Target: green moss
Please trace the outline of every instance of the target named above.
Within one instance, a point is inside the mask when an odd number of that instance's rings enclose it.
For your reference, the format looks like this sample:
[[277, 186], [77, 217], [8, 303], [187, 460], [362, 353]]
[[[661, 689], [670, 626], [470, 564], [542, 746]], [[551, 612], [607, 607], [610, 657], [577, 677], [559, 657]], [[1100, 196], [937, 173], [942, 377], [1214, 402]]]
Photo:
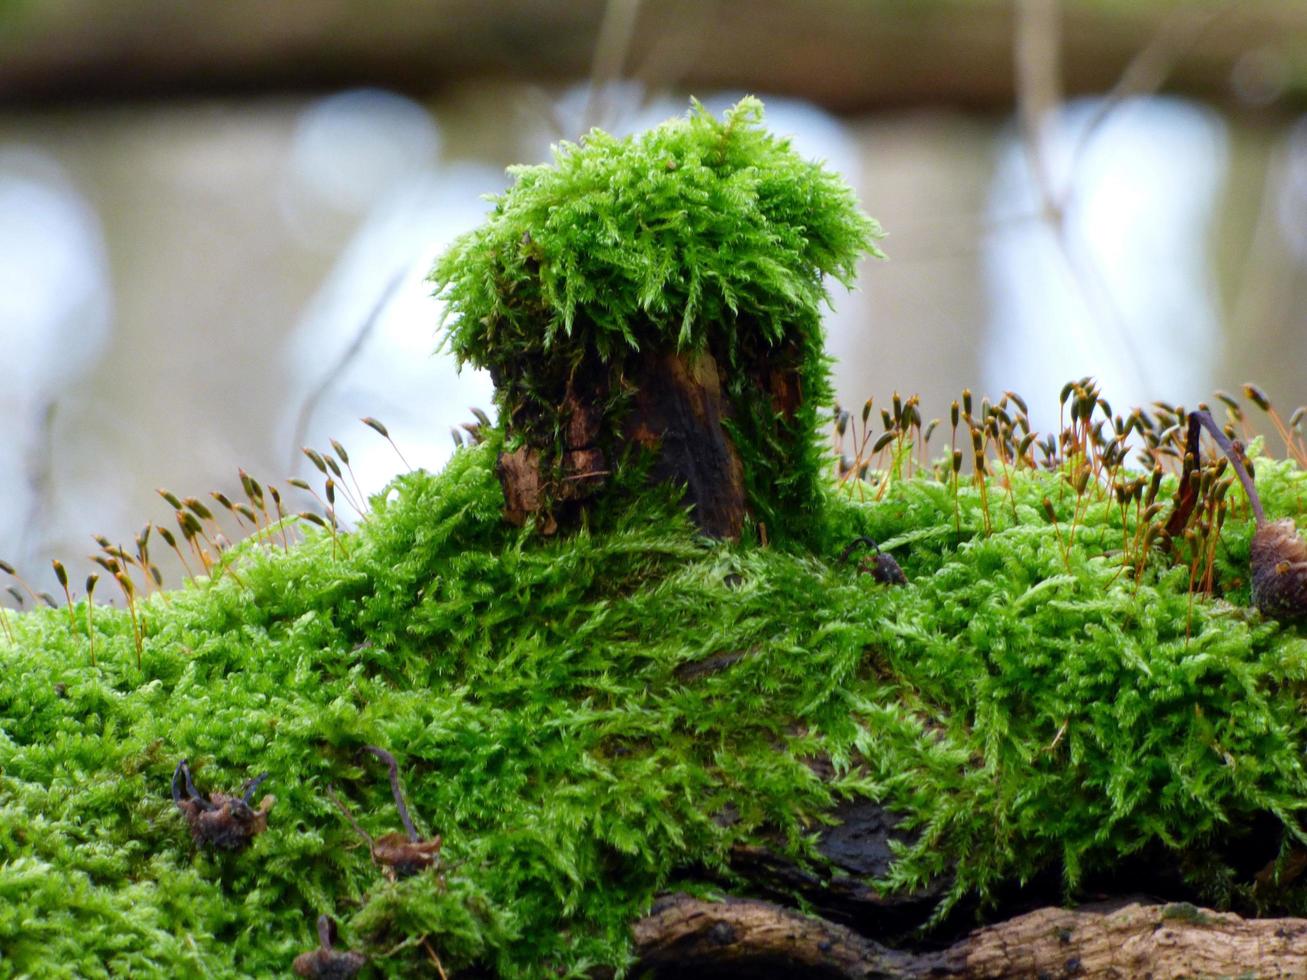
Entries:
[[[853, 194], [841, 179], [762, 128], [762, 103], [747, 97], [718, 120], [696, 102], [688, 115], [626, 140], [594, 129], [579, 144], [561, 143], [551, 164], [513, 168], [514, 186], [498, 198], [486, 224], [459, 239], [437, 264], [431, 277], [447, 304], [447, 345], [461, 361], [490, 369], [503, 424], [557, 461], [573, 393], [602, 402], [606, 431], [601, 443], [612, 462], [620, 458], [619, 433], [639, 373], [638, 357], [652, 353], [709, 351], [721, 367], [753, 515], [782, 539], [802, 539], [821, 500], [822, 452], [816, 437], [818, 414], [831, 400], [821, 321], [828, 276], [851, 286], [858, 258], [875, 250], [879, 227], [858, 209]], [[803, 400], [796, 412], [776, 410], [769, 387], [772, 371], [791, 373]]]
[[1168, 904], [1161, 909], [1161, 918], [1165, 921], [1180, 921], [1188, 924], [1202, 926], [1214, 924], [1211, 916], [1205, 914], [1202, 910], [1190, 903], [1183, 902]]
[[[424, 937], [449, 969], [476, 964], [506, 975], [579, 974], [592, 965], [626, 963], [630, 921], [683, 875], [724, 868], [731, 844], [773, 834], [793, 858], [812, 857], [812, 840], [834, 802], [859, 793], [891, 804], [921, 835], [892, 869], [890, 886], [954, 873], [949, 901], [1059, 867], [1069, 884], [1144, 847], [1170, 848], [1180, 858], [1212, 852], [1259, 814], [1274, 813], [1295, 833], [1307, 793], [1302, 757], [1307, 642], [1227, 602], [1189, 598], [1187, 574], [1159, 563], [1137, 584], [1119, 570], [1120, 510], [1089, 506], [1066, 563], [1038, 502], [1058, 496], [1056, 474], [1014, 473], [1012, 507], [992, 507], [993, 535], [984, 536], [979, 492], [962, 488], [958, 534], [950, 489], [926, 478], [897, 482], [878, 503], [830, 497], [826, 547], [813, 555], [705, 542], [671, 501], [653, 491], [561, 542], [503, 526], [492, 444], [461, 450], [443, 473], [402, 476], [361, 527], [333, 546], [325, 534], [287, 552], [249, 542], [237, 549], [238, 576], [153, 596], [145, 603], [142, 669], [124, 612], [96, 610], [98, 668], [90, 668], [83, 613], [73, 634], [61, 609], [8, 617], [18, 644], [0, 643], [0, 948], [5, 972], [49, 975], [283, 974], [296, 953], [314, 946], [313, 917], [326, 910], [342, 921], [342, 945], [366, 950], [383, 976], [421, 971]], [[268, 830], [239, 855], [197, 852], [168, 793], [173, 766], [187, 756], [203, 789], [231, 789], [264, 769], [276, 802]], [[331, 782], [373, 836], [399, 828], [381, 767], [358, 749], [372, 742], [396, 753], [419, 830], [445, 837], [445, 871], [388, 884], [324, 792]], [[831, 557], [852, 533], [871, 533], [897, 553], [911, 584], [890, 590]], [[1307, 479], [1296, 467], [1259, 460], [1258, 481], [1273, 511], [1303, 493]], [[1226, 523], [1225, 574], [1232, 579], [1246, 554], [1249, 526], [1237, 515]], [[680, 668], [716, 654], [743, 654], [727, 668], [686, 680]], [[803, 761], [822, 754], [834, 761], [836, 776], [823, 784]]]

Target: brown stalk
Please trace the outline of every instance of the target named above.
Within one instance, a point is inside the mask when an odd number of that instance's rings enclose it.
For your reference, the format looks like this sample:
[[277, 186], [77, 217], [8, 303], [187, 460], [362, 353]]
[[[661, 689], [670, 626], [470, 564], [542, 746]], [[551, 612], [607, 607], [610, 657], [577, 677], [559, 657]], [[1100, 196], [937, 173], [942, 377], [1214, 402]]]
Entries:
[[11, 627], [8, 621], [8, 611], [0, 604], [0, 628], [3, 628], [5, 634], [8, 639], [11, 646], [16, 643]]
[[33, 602], [34, 606], [39, 604], [41, 600], [39, 595], [21, 575], [16, 570], [13, 565], [6, 561], [0, 560], [0, 571], [8, 575], [18, 582], [31, 598]]
[[1244, 395], [1252, 401], [1269, 417], [1279, 436], [1285, 443], [1288, 452], [1302, 467], [1307, 468], [1307, 456], [1263, 390], [1255, 384], [1248, 383], [1243, 386]]
[[136, 653], [136, 664], [138, 671], [141, 670], [143, 641], [140, 620], [136, 609], [135, 598], [135, 587], [130, 577], [124, 571], [114, 572], [114, 577], [123, 593], [127, 603], [132, 622]]
[[159, 533], [169, 547], [174, 551], [181, 562], [188, 577], [194, 580], [194, 575], [183, 554], [177, 544], [175, 537], [170, 530], [164, 527], [159, 527]]
[[[366, 495], [362, 490], [351, 464], [345, 448], [340, 442], [333, 438], [330, 442], [334, 451], [344, 465], [354, 485], [358, 500], [365, 503], [367, 499]], [[490, 428], [488, 417], [485, 421], [486, 428]]]
[[384, 437], [389, 443], [406, 467], [411, 471], [412, 467], [399, 449], [386, 428], [379, 420], [371, 417], [365, 417], [360, 420], [366, 425]]
[[57, 579], [65, 594], [70, 627], [70, 634], [75, 631], [75, 623], [73, 607], [73, 602], [66, 571], [62, 563], [57, 559], [52, 559], [52, 566]]
[[95, 635], [93, 623], [94, 591], [99, 579], [99, 575], [93, 574], [86, 579], [87, 611], [87, 627], [90, 649], [90, 661], [93, 668], [97, 666], [95, 652]]
[[1248, 497], [1257, 526], [1251, 545], [1250, 563], [1253, 602], [1263, 614], [1278, 619], [1296, 619], [1307, 615], [1307, 545], [1298, 534], [1294, 521], [1290, 518], [1268, 522], [1241, 449], [1232, 444], [1207, 412], [1194, 412], [1189, 419], [1191, 430], [1200, 425], [1206, 429], [1230, 461]]

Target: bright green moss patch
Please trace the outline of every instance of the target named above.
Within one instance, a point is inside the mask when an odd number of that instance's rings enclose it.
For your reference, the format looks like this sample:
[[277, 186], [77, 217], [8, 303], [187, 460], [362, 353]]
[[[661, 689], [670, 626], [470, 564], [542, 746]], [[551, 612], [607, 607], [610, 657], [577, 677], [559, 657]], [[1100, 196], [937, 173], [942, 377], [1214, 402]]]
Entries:
[[[724, 866], [731, 844], [773, 833], [793, 857], [805, 854], [832, 803], [860, 793], [893, 805], [921, 835], [890, 876], [899, 885], [954, 872], [952, 899], [1060, 866], [1069, 884], [1144, 847], [1165, 847], [1196, 864], [1265, 812], [1296, 828], [1307, 794], [1300, 687], [1307, 670], [1307, 645], [1296, 631], [1264, 622], [1238, 605], [1190, 598], [1185, 570], [1150, 569], [1137, 584], [1113, 556], [1123, 537], [1118, 509], [1091, 505], [1066, 563], [1039, 501], [1058, 498], [1057, 477], [1029, 470], [1013, 475], [1015, 508], [993, 507], [994, 534], [983, 535], [979, 492], [963, 486], [957, 535], [951, 490], [926, 478], [896, 483], [878, 504], [833, 497], [825, 551], [809, 555], [704, 542], [672, 504], [653, 494], [575, 536], [552, 542], [502, 525], [493, 444], [460, 451], [442, 474], [403, 476], [362, 527], [333, 546], [327, 534], [288, 551], [246, 543], [234, 577], [154, 596], [142, 604], [145, 639], [141, 671], [126, 613], [98, 608], [97, 668], [92, 670], [83, 626], [72, 636], [62, 609], [8, 616], [19, 644], [0, 643], [0, 962], [5, 974], [277, 975], [314, 944], [313, 919], [326, 910], [341, 922], [342, 946], [366, 951], [384, 976], [420, 971], [428, 963], [423, 939], [449, 969], [476, 964], [504, 975], [572, 974], [628, 958], [628, 926], [663, 888]], [[264, 769], [276, 800], [267, 831], [241, 854], [197, 852], [168, 792], [173, 767], [189, 757], [201, 790], [231, 790]], [[330, 782], [373, 836], [400, 829], [382, 769], [360, 746], [381, 744], [399, 758], [410, 808], [422, 834], [444, 836], [444, 871], [390, 884], [325, 794]], [[898, 554], [911, 584], [891, 590], [832, 558], [853, 533], [870, 533]], [[1271, 511], [1286, 513], [1307, 485], [1296, 467], [1259, 460], [1257, 479]], [[1222, 574], [1234, 581], [1252, 532], [1240, 514], [1226, 522]], [[688, 679], [680, 668], [716, 654], [743, 654], [727, 668]], [[831, 758], [838, 775], [823, 784], [803, 759]]]
[[515, 357], [563, 344], [590, 345], [608, 362], [646, 343], [703, 346], [718, 327], [734, 335], [742, 317], [769, 342], [816, 332], [808, 317], [827, 301], [822, 276], [831, 275], [851, 286], [857, 261], [880, 233], [875, 223], [859, 212], [850, 189], [836, 174], [798, 157], [787, 142], [762, 129], [762, 104], [747, 97], [718, 120], [697, 102], [689, 116], [666, 123], [637, 138], [620, 139], [595, 129], [580, 144], [562, 143], [552, 164], [512, 167], [516, 186], [499, 198], [488, 224], [464, 237], [438, 263], [432, 278], [453, 307], [449, 345], [461, 359], [508, 372]]

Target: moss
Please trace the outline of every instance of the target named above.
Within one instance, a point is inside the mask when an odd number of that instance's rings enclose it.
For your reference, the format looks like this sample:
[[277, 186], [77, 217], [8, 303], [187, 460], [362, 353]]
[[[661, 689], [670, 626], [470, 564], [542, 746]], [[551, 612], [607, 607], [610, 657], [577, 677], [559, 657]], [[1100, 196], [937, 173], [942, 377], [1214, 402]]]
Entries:
[[[832, 402], [821, 320], [828, 276], [851, 286], [858, 258], [875, 250], [879, 227], [858, 209], [852, 192], [838, 175], [799, 157], [788, 143], [763, 129], [761, 102], [747, 97], [718, 120], [696, 102], [689, 115], [627, 140], [594, 129], [579, 144], [561, 143], [552, 164], [513, 168], [514, 186], [498, 198], [486, 224], [458, 240], [436, 265], [432, 278], [447, 304], [447, 345], [460, 360], [490, 370], [502, 421], [512, 436], [527, 439], [555, 468], [566, 447], [564, 434], [577, 396], [600, 400], [605, 430], [598, 442], [612, 463], [622, 458], [621, 430], [645, 357], [666, 352], [709, 352], [722, 369], [724, 393], [732, 409], [732, 435], [744, 467], [745, 490], [755, 519], [771, 528], [775, 540], [802, 540], [820, 504], [823, 457], [816, 435], [819, 412]], [[784, 393], [772, 381], [773, 371], [787, 376]]]
[[1205, 914], [1202, 910], [1190, 903], [1183, 902], [1168, 904], [1161, 909], [1161, 918], [1165, 921], [1178, 921], [1197, 926], [1205, 926], [1214, 924], [1212, 917]]
[[[234, 560], [240, 573], [144, 600], [141, 669], [125, 612], [96, 610], [98, 668], [91, 668], [83, 614], [72, 632], [62, 609], [8, 617], [18, 643], [0, 643], [0, 943], [6, 972], [46, 975], [275, 975], [314, 943], [313, 918], [327, 910], [342, 922], [342, 946], [366, 950], [383, 976], [421, 971], [429, 946], [449, 969], [475, 964], [506, 976], [578, 973], [628, 959], [628, 926], [662, 889], [725, 864], [731, 844], [774, 834], [793, 858], [809, 857], [824, 814], [841, 798], [864, 794], [893, 806], [921, 835], [901, 853], [887, 884], [902, 887], [952, 871], [951, 901], [1059, 867], [1071, 892], [1083, 875], [1147, 847], [1208, 856], [1258, 815], [1273, 813], [1295, 835], [1307, 792], [1302, 760], [1307, 645], [1297, 631], [1263, 622], [1236, 603], [1189, 597], [1187, 574], [1157, 562], [1137, 584], [1119, 570], [1120, 510], [1089, 506], [1066, 561], [1039, 502], [1058, 499], [1056, 474], [1014, 473], [1012, 507], [994, 508], [988, 537], [976, 488], [961, 488], [956, 526], [951, 489], [928, 478], [899, 481], [877, 503], [830, 495], [825, 547], [806, 554], [705, 542], [667, 494], [651, 491], [566, 540], [549, 542], [501, 524], [492, 444], [460, 450], [443, 473], [401, 477], [355, 533], [312, 538], [287, 552], [246, 541]], [[239, 855], [196, 851], [168, 793], [173, 766], [189, 757], [201, 789], [231, 789], [264, 769], [276, 800], [268, 830]], [[419, 831], [444, 836], [444, 873], [387, 883], [325, 793], [331, 782], [373, 836], [399, 828], [382, 769], [359, 749], [371, 742], [396, 753]], [[832, 557], [853, 533], [870, 533], [898, 555], [911, 584], [889, 590]], [[1307, 479], [1296, 467], [1259, 460], [1258, 481], [1273, 512], [1302, 495]], [[1238, 514], [1226, 522], [1225, 576], [1234, 579], [1252, 531]], [[725, 653], [730, 667], [688, 678], [683, 666]], [[803, 760], [827, 755], [836, 775], [822, 783]]]

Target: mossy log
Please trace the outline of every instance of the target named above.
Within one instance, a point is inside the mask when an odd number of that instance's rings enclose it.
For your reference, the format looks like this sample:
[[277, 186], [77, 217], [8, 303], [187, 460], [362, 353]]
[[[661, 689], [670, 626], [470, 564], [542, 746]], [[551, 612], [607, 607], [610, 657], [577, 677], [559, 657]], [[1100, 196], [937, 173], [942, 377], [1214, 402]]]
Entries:
[[[1037, 516], [1066, 478], [1038, 468], [1012, 469], [1006, 487], [941, 484], [925, 473], [863, 500], [826, 488], [826, 544], [807, 551], [706, 543], [665, 494], [635, 495], [632, 512], [597, 507], [590, 532], [547, 542], [503, 525], [497, 432], [458, 451], [441, 474], [405, 473], [353, 532], [313, 530], [294, 548], [267, 534], [235, 547], [209, 577], [126, 608], [39, 608], [0, 617], [0, 888], [22, 914], [0, 922], [4, 962], [18, 975], [76, 974], [273, 976], [330, 954], [383, 976], [427, 975], [437, 959], [449, 976], [519, 976], [627, 970], [764, 976], [975, 975], [1307, 974], [1298, 921], [1245, 922], [1176, 901], [1302, 916], [1307, 900], [1297, 838], [1306, 791], [1303, 635], [1245, 610], [1252, 516], [1232, 507], [1216, 557], [1217, 582], [1246, 581], [1220, 601], [1189, 592], [1190, 574], [1157, 551], [1138, 578], [1096, 557], [1148, 523], [1067, 495], [1056, 525]], [[167, 785], [182, 758], [196, 761], [201, 788], [230, 788], [265, 770], [279, 799], [265, 831], [239, 853], [197, 845]], [[445, 864], [395, 880], [329, 796], [337, 794], [379, 844], [395, 829], [397, 801], [363, 755], [394, 754], [412, 815]], [[837, 556], [855, 536], [895, 543], [909, 586], [890, 589]], [[1258, 482], [1269, 513], [1298, 512], [1307, 479], [1298, 464], [1257, 458]], [[1129, 896], [1145, 892], [1173, 905], [1031, 912], [1071, 894]], [[939, 882], [913, 909], [876, 906], [875, 883]], [[722, 904], [651, 903], [660, 889], [735, 894]], [[340, 916], [340, 943], [311, 931], [321, 915]], [[1082, 513], [1073, 550], [1058, 545], [1074, 507]], [[980, 901], [992, 924], [968, 936]], [[1016, 506], [982, 510], [1008, 489]]]
[[996, 978], [1086, 976], [1113, 977], [1172, 977], [1246, 975], [1285, 977], [1307, 975], [1307, 919], [1250, 920], [1181, 903], [1158, 905], [1137, 903], [1076, 909], [1045, 908], [977, 930], [944, 951], [915, 954], [890, 949], [843, 926], [759, 900], [731, 899], [713, 903], [681, 893], [665, 896], [633, 928], [639, 967], [658, 976], [683, 975], [687, 971], [723, 976], [805, 975], [843, 978], [910, 977]]

